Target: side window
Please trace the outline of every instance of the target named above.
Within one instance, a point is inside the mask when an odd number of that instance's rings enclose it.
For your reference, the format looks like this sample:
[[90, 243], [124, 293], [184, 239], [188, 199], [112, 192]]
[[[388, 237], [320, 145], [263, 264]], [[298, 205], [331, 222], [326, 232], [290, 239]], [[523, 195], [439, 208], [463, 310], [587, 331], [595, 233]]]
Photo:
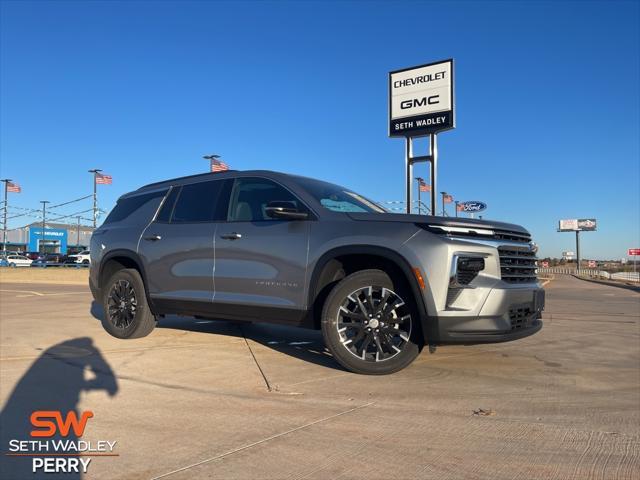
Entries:
[[212, 181], [202, 182], [183, 186], [177, 198], [171, 219], [171, 223], [185, 223], [208, 222], [224, 220], [226, 209], [226, 202], [225, 193], [230, 185], [229, 180], [216, 180]]
[[128, 197], [119, 200], [114, 208], [107, 217], [103, 223], [106, 224], [123, 221], [148, 204], [150, 209], [153, 207], [153, 213], [150, 213], [148, 218], [152, 218], [151, 217], [157, 208], [160, 200], [166, 194], [167, 190], [160, 191]]
[[231, 197], [228, 217], [230, 221], [258, 221], [275, 220], [265, 214], [265, 209], [268, 203], [274, 201], [285, 201], [294, 203], [298, 209], [307, 210], [297, 197], [287, 190], [273, 181], [266, 179], [265, 178], [244, 178], [236, 179], [234, 188]]
[[156, 217], [156, 222], [164, 223], [168, 223], [171, 218], [176, 200], [180, 192], [181, 187], [177, 186], [173, 186], [169, 194], [166, 198], [161, 208]]

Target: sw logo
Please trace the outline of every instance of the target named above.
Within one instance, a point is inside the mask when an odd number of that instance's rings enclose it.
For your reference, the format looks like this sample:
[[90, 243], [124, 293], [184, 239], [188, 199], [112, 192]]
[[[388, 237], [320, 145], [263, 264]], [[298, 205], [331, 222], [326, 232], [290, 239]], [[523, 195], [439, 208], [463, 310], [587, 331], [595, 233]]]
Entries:
[[52, 437], [58, 432], [64, 437], [68, 437], [71, 429], [76, 437], [81, 437], [84, 433], [88, 419], [94, 416], [93, 411], [83, 411], [79, 420], [75, 411], [69, 411], [64, 420], [60, 411], [36, 411], [31, 414], [30, 419], [32, 425], [36, 428], [41, 428], [41, 430], [31, 430], [31, 437]]

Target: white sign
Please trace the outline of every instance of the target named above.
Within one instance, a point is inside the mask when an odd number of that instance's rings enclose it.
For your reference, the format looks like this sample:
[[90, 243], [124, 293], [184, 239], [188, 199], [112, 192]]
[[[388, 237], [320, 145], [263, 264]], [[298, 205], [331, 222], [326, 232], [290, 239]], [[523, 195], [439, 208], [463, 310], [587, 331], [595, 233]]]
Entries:
[[391, 72], [389, 76], [389, 113], [390, 117], [389, 136], [416, 136], [454, 128], [453, 67], [453, 59]]
[[576, 219], [565, 219], [559, 221], [559, 230], [563, 231], [567, 231], [578, 230], [578, 220]]

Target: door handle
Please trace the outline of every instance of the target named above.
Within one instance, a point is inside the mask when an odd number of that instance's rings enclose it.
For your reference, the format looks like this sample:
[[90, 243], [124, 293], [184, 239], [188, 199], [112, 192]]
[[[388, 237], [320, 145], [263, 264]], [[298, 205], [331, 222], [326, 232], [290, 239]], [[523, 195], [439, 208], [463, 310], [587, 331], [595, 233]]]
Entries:
[[220, 237], [223, 239], [234, 240], [239, 239], [243, 236], [242, 235], [236, 232], [230, 232], [232, 233], [222, 234]]
[[159, 235], [150, 235], [152, 236], [145, 237], [142, 239], [149, 241], [156, 241], [161, 240], [162, 237]]

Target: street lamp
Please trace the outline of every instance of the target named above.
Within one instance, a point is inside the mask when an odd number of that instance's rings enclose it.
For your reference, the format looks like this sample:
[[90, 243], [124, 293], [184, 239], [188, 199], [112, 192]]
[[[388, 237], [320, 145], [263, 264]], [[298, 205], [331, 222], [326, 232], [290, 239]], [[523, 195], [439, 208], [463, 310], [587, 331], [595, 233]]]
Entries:
[[97, 226], [97, 175], [103, 170], [99, 169], [91, 169], [87, 171], [93, 174], [93, 228], [95, 229]]
[[213, 161], [221, 157], [219, 156], [221, 155], [214, 154], [210, 154], [212, 155], [205, 155], [201, 158], [208, 160], [209, 162], [210, 167], [210, 171], [213, 171]]
[[5, 184], [4, 193], [3, 218], [4, 216], [3, 223], [3, 250], [6, 250], [7, 234], [7, 223], [8, 201], [8, 185], [12, 180], [7, 178], [0, 180], [2, 182]]
[[51, 202], [47, 201], [40, 201], [41, 204], [42, 202], [42, 228], [40, 246], [42, 250], [41, 254], [42, 253], [46, 253], [44, 251], [45, 227], [46, 228], [45, 222], [46, 218], [46, 204]]

